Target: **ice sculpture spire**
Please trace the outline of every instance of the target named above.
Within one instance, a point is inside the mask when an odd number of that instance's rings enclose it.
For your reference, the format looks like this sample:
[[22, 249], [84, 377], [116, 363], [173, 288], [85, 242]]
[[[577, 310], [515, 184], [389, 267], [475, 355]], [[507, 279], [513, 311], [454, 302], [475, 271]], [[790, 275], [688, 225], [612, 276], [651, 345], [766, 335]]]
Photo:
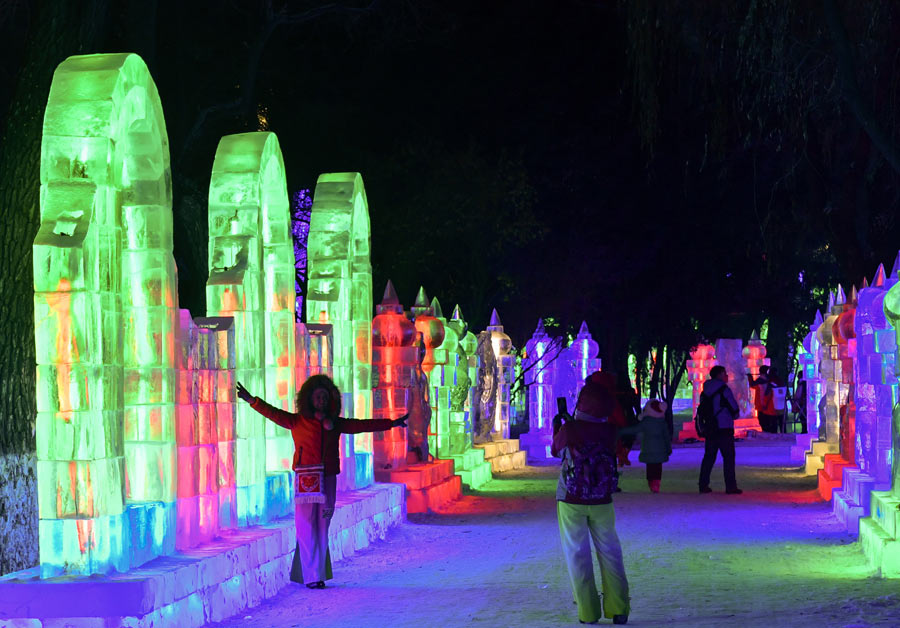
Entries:
[[849, 303], [854, 304], [858, 303], [858, 293], [857, 289], [855, 285], [853, 285], [851, 289], [851, 291]]
[[842, 305], [846, 305], [847, 301], [846, 295], [843, 288], [841, 284], [838, 285], [837, 293], [835, 301], [835, 306]]
[[836, 297], [834, 292], [829, 292], [829, 297], [828, 302], [826, 308], [826, 313], [830, 314], [836, 303]]
[[816, 311], [816, 315], [814, 321], [813, 326], [817, 329], [824, 321], [823, 317], [820, 311]]
[[539, 319], [537, 326], [533, 335], [536, 337], [546, 336], [546, 333], [544, 324], [543, 319]]
[[414, 318], [417, 318], [424, 315], [433, 316], [434, 313], [426, 293], [423, 286], [420, 286], [418, 293], [415, 300], [414, 305], [410, 308]]
[[433, 311], [433, 315], [437, 318], [444, 319], [444, 317], [441, 306], [437, 297], [434, 297], [431, 302], [431, 307]]
[[399, 305], [400, 303], [394, 287], [391, 280], [389, 279], [385, 288], [383, 297], [381, 305]]
[[878, 266], [871, 285], [874, 287], [883, 287], [885, 282], [885, 272], [883, 263]]
[[891, 278], [898, 278], [898, 273], [900, 273], [900, 250], [898, 253], [893, 264], [891, 272]]
[[488, 329], [490, 329], [494, 327], [498, 327], [502, 329], [502, 323], [497, 312], [496, 308], [493, 308]]

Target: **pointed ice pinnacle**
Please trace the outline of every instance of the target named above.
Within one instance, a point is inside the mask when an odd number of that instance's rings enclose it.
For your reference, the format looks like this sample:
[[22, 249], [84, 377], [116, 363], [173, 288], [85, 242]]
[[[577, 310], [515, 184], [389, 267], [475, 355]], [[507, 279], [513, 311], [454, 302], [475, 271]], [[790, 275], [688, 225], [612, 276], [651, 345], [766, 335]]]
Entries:
[[858, 302], [858, 293], [857, 289], [855, 285], [853, 285], [851, 289], [850, 299], [850, 303], [854, 303], [854, 304]]
[[824, 321], [823, 317], [820, 311], [817, 311], [816, 314], [813, 325], [816, 329], [820, 326], [821, 326]]
[[578, 336], [579, 337], [589, 336], [590, 334], [586, 321], [582, 321], [582, 323], [579, 329]]
[[860, 291], [869, 287], [869, 283], [867, 278], [864, 276], [862, 280], [862, 285], [861, 283]]
[[388, 280], [383, 296], [382, 305], [400, 305], [394, 286], [392, 284], [391, 280]]
[[756, 329], [755, 331], [755, 328], [751, 334], [750, 341], [752, 344], [755, 340], [755, 342], [759, 342], [759, 337]]
[[840, 305], [844, 305], [848, 302], [843, 288], [841, 284], [839, 284], [837, 294], [835, 301], [836, 306]]
[[898, 273], [900, 273], [900, 252], [899, 250], [897, 256], [895, 259], [891, 272], [891, 278], [898, 278]]
[[498, 327], [503, 326], [499, 318], [496, 308], [493, 308], [490, 321], [489, 326], [494, 327]]
[[876, 272], [871, 285], [874, 287], [883, 287], [886, 279], [885, 274], [884, 265], [880, 263]]
[[414, 306], [419, 307], [429, 307], [429, 301], [426, 293], [423, 286], [421, 285], [415, 301]]
[[537, 326], [535, 330], [534, 335], [537, 336], [545, 334], [545, 328], [544, 324], [543, 319], [539, 319]]
[[433, 316], [440, 319], [444, 318], [441, 306], [437, 298], [438, 297], [434, 297], [431, 302], [431, 306], [433, 310]]
[[831, 314], [831, 310], [834, 308], [836, 301], [836, 297], [834, 292], [830, 292], [828, 301], [826, 309], [826, 313], [829, 315]]
[[459, 305], [456, 304], [453, 311], [451, 316], [451, 320], [458, 320], [462, 321], [464, 318]]

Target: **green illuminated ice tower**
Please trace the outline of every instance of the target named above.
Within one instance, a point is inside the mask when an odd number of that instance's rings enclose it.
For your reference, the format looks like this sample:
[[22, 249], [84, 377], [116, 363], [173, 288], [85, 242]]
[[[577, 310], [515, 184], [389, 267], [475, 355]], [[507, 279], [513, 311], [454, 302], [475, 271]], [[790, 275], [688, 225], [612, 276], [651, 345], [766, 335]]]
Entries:
[[[333, 337], [332, 349], [334, 381], [343, 394], [343, 415], [363, 419], [371, 418], [372, 277], [370, 259], [370, 225], [366, 195], [361, 175], [357, 173], [328, 173], [319, 176], [314, 195], [307, 248], [308, 254], [308, 278], [306, 302], [307, 323], [327, 323], [332, 325]], [[364, 487], [372, 482], [373, 465], [372, 460], [373, 442], [371, 433], [342, 438], [341, 463], [343, 471], [338, 480], [338, 488], [342, 490]]]
[[[271, 132], [253, 132], [222, 137], [217, 149], [210, 183], [209, 202], [209, 278], [206, 291], [208, 316], [233, 316], [236, 354], [234, 378], [277, 407], [293, 412], [295, 385], [295, 327], [294, 258], [283, 161], [277, 137]], [[267, 422], [247, 404], [238, 404], [236, 411], [234, 433], [234, 457], [238, 522], [242, 525], [263, 521], [267, 516], [267, 507], [274, 514], [282, 514], [290, 497], [290, 478], [293, 443], [288, 431]]]
[[[172, 246], [171, 177], [165, 124], [157, 90], [142, 59], [132, 54], [105, 54], [69, 57], [55, 71], [44, 119], [41, 153], [41, 223], [33, 245], [35, 333], [37, 366], [37, 407], [36, 430], [40, 544], [43, 572], [93, 573], [126, 568], [151, 556], [170, 552], [174, 549], [175, 453], [174, 432], [175, 358], [177, 295]], [[143, 522], [132, 535], [130, 520]]]

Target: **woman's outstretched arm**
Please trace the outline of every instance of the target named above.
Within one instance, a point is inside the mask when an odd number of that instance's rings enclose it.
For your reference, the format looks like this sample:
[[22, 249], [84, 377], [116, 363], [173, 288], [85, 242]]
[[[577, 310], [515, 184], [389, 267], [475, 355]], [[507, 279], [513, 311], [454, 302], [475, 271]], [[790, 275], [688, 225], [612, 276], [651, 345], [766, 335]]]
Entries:
[[405, 427], [408, 417], [408, 413], [396, 419], [379, 419], [363, 420], [348, 418], [339, 418], [339, 428], [341, 433], [353, 434], [358, 433], [384, 431], [396, 427]]
[[236, 383], [237, 397], [250, 404], [253, 409], [278, 425], [286, 429], [292, 429], [297, 419], [297, 415], [285, 411], [274, 407], [263, 400], [250, 394], [244, 386], [239, 382]]

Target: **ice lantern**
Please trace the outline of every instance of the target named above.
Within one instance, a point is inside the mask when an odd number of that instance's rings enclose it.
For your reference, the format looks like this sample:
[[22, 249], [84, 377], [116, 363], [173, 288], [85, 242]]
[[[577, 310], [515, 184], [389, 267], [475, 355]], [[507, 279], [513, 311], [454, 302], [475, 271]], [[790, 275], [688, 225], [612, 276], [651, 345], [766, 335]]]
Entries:
[[426, 353], [422, 365], [422, 369], [427, 376], [435, 366], [435, 349], [443, 343], [445, 333], [443, 324], [435, 316], [423, 286], [421, 286], [411, 311], [414, 317], [415, 329], [422, 334]]
[[510, 354], [512, 347], [511, 339], [504, 333], [504, 329], [496, 309], [493, 309], [489, 325], [486, 330], [490, 335], [492, 351], [498, 367], [497, 382], [497, 394], [494, 412], [494, 422], [492, 431], [501, 438], [509, 439], [509, 397], [515, 363], [515, 356]]
[[[699, 399], [703, 384], [707, 380], [710, 370], [715, 364], [715, 347], [708, 344], [698, 344], [690, 353], [690, 358], [686, 363], [688, 377], [692, 385], [692, 410], [691, 417], [696, 416], [696, 411], [699, 404]], [[684, 422], [678, 436], [679, 441], [684, 441], [690, 438], [699, 439], [693, 420]]]
[[[388, 281], [381, 304], [376, 307], [376, 314], [372, 322], [373, 400], [373, 417], [395, 419], [407, 412], [407, 396], [411, 378], [418, 361], [418, 348], [415, 344], [416, 330], [414, 324], [405, 317], [392, 283]], [[407, 442], [406, 428], [397, 427], [388, 431], [374, 433], [374, 464], [377, 469], [389, 468], [400, 469], [406, 466]]]

